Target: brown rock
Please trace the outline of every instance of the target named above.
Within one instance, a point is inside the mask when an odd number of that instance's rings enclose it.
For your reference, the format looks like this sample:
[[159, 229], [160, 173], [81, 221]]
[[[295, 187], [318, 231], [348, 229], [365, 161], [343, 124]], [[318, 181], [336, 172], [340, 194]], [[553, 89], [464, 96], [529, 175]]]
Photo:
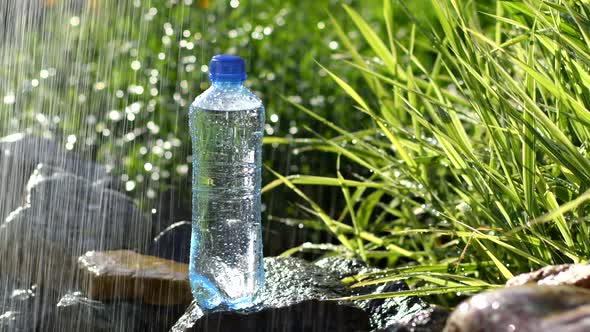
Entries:
[[497, 331], [538, 332], [581, 332], [590, 331], [590, 291], [582, 288], [570, 286], [554, 286], [526, 285], [500, 289], [482, 293], [474, 296], [460, 304], [448, 319], [444, 332], [493, 332]]
[[566, 264], [560, 265], [548, 266], [532, 272], [519, 275], [509, 280], [506, 284], [508, 286], [518, 286], [526, 284], [535, 283], [542, 285], [571, 285], [586, 288], [590, 288], [590, 265], [586, 264]]
[[189, 304], [192, 300], [188, 276], [188, 265], [152, 256], [143, 255], [127, 250], [118, 250], [114, 251], [91, 251], [79, 257], [78, 264], [81, 274], [81, 287], [90, 299], [103, 300], [123, 299], [128, 300], [138, 299], [147, 304], [169, 305], [178, 304]]

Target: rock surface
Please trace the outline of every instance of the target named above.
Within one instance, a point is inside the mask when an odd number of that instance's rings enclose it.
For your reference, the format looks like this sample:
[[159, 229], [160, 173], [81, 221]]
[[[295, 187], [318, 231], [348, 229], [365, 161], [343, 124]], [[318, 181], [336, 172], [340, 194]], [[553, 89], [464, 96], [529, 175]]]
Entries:
[[216, 312], [205, 315], [201, 309], [193, 303], [188, 309], [184, 316], [175, 324], [171, 331], [255, 331], [259, 332], [270, 331], [369, 331], [369, 318], [367, 314], [353, 305], [336, 301], [326, 301], [330, 299], [349, 295], [347, 288], [335, 277], [319, 267], [296, 258], [278, 258], [265, 258], [266, 281], [257, 303], [258, 307], [257, 311], [246, 314], [231, 312]]
[[35, 285], [27, 287], [13, 280], [3, 279], [2, 282], [3, 290], [0, 294], [0, 331], [23, 332], [36, 331], [47, 314], [47, 310], [44, 311], [44, 303], [52, 299], [48, 297], [55, 297], [55, 294], [51, 292], [43, 292]]
[[389, 329], [389, 331], [404, 332], [439, 332], [443, 330], [450, 314], [449, 310], [445, 308], [437, 306], [431, 306], [422, 310], [415, 314], [407, 316], [403, 318]]
[[188, 305], [192, 300], [188, 276], [188, 265], [152, 256], [142, 255], [126, 250], [100, 252], [92, 251], [86, 253], [78, 259], [78, 264], [81, 274], [81, 288], [89, 298], [99, 300], [111, 300], [115, 299], [132, 300], [138, 300], [146, 304], [166, 305], [181, 304]]
[[377, 269], [373, 269], [367, 268], [366, 264], [360, 260], [356, 259], [352, 259], [335, 256], [323, 258], [313, 264], [323, 269], [327, 272], [335, 276], [339, 279], [343, 279], [347, 277], [354, 276], [360, 274], [378, 271]]
[[547, 266], [532, 272], [519, 275], [509, 280], [506, 284], [508, 286], [518, 286], [526, 284], [535, 283], [541, 285], [571, 285], [586, 288], [590, 288], [590, 265], [586, 264], [566, 264], [562, 265]]
[[[355, 301], [356, 304], [370, 315], [371, 326], [378, 331], [396, 332], [407, 331], [441, 331], [444, 325], [444, 319], [442, 324], [438, 324], [434, 325], [435, 321], [428, 318], [431, 317], [431, 307], [418, 297], [411, 296], [409, 297], [392, 297], [384, 299], [377, 299], [361, 301]], [[406, 283], [402, 281], [397, 282], [390, 282], [378, 285], [370, 286], [366, 286], [355, 290], [354, 295], [377, 294], [410, 290]], [[429, 329], [416, 330], [413, 325], [416, 319], [422, 320], [422, 324]]]
[[[4, 194], [0, 203], [0, 331], [20, 332], [69, 331], [91, 332], [166, 331], [186, 309], [187, 295], [186, 280], [183, 281], [182, 305], [155, 305], [144, 303], [157, 298], [170, 299], [175, 289], [160, 288], [161, 294], [157, 294], [157, 284], [150, 295], [134, 301], [116, 299], [103, 302], [93, 300], [81, 292], [66, 292], [79, 286], [79, 279], [77, 261], [78, 256], [90, 250], [135, 249], [145, 252], [154, 228], [132, 199], [111, 189], [113, 184], [106, 168], [71, 152], [67, 152], [52, 140], [18, 134], [0, 139], [0, 191]], [[151, 265], [152, 273], [161, 272], [162, 268]], [[173, 303], [179, 302], [179, 298], [174, 298]]]
[[441, 332], [449, 312], [444, 309], [430, 306], [416, 297], [405, 297], [347, 302], [329, 300], [346, 296], [372, 294], [409, 289], [404, 282], [393, 282], [359, 288], [351, 289], [341, 283], [340, 279], [361, 273], [374, 271], [359, 261], [334, 257], [324, 259], [312, 264], [298, 258], [265, 258], [266, 283], [258, 299], [258, 311], [247, 313], [232, 313], [224, 312], [204, 313], [194, 302], [171, 331], [319, 331], [372, 331], [395, 332]]
[[51, 140], [24, 134], [15, 134], [0, 138], [0, 192], [4, 193], [0, 204], [0, 220], [4, 220], [7, 215], [22, 204], [25, 199], [25, 189], [27, 181], [39, 163], [55, 166], [75, 175], [96, 181], [106, 181], [109, 177], [107, 170], [104, 166], [100, 165], [67, 151]]
[[47, 316], [39, 330], [44, 331], [66, 331], [89, 332], [158, 332], [165, 331], [173, 324], [175, 319], [182, 313], [184, 306], [156, 306], [120, 301], [103, 302], [90, 299], [81, 292], [70, 292], [61, 297], [51, 315]]
[[40, 165], [28, 181], [26, 204], [13, 212], [0, 226], [0, 256], [2, 263], [1, 273], [23, 278], [26, 284], [43, 283], [57, 289], [63, 289], [72, 285], [75, 280], [76, 262], [78, 256], [91, 250], [126, 249], [144, 249], [149, 240], [149, 225], [142, 213], [130, 198], [106, 188], [100, 183], [94, 183], [57, 168]]
[[[353, 302], [370, 315], [371, 326], [373, 330], [386, 332], [438, 332], [442, 330], [450, 313], [447, 309], [439, 307], [432, 307], [417, 297], [412, 296], [408, 297], [397, 297], [359, 301]], [[369, 268], [360, 260], [343, 258], [334, 256], [321, 259], [316, 264], [340, 279], [361, 274], [380, 271], [379, 269]], [[402, 281], [397, 281], [367, 286], [352, 289], [352, 295], [380, 294], [382, 293], [403, 291], [409, 289], [406, 283]]]
[[464, 302], [451, 314], [444, 331], [449, 332], [493, 332], [497, 331], [538, 332], [579, 332], [590, 331], [590, 291], [582, 288], [570, 286], [555, 286], [525, 285], [527, 286], [510, 287], [482, 293], [474, 296]]

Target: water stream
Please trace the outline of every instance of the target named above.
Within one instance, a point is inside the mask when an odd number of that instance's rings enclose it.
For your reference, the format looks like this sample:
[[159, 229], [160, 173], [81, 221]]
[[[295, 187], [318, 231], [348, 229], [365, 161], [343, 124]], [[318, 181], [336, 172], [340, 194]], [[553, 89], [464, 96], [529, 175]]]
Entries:
[[[203, 20], [214, 20], [216, 13], [205, 13], [206, 2], [87, 0], [4, 0], [0, 5], [0, 135], [0, 186], [3, 194], [0, 203], [0, 331], [166, 331], [187, 307], [186, 299], [179, 300], [170, 285], [143, 291], [140, 299], [132, 299], [133, 283], [112, 290], [98, 279], [88, 287], [89, 272], [82, 269], [77, 257], [89, 251], [125, 249], [187, 263], [190, 234], [182, 220], [190, 220], [190, 199], [186, 199], [190, 170], [186, 114], [189, 102], [199, 93], [206, 74], [202, 59], [210, 54], [203, 49]], [[158, 275], [157, 266], [146, 265], [146, 274]], [[118, 270], [100, 272], [125, 275], [123, 264]], [[177, 278], [169, 270], [167, 278]], [[191, 18], [197, 22], [187, 26]]]
[[[331, 36], [321, 42], [331, 46], [315, 51], [266, 46], [278, 30], [284, 43], [298, 26], [288, 27], [285, 23], [312, 25], [323, 31], [326, 23], [301, 21], [307, 14], [276, 2], [269, 3], [268, 11], [259, 12], [254, 9], [268, 6], [265, 1], [254, 1], [250, 7], [236, 0], [216, 2], [201, 0], [1, 0], [0, 5], [0, 217], [0, 331], [161, 331], [170, 326], [186, 308], [186, 303], [170, 292], [171, 286], [143, 296], [152, 299], [150, 305], [137, 305], [138, 299], [113, 299], [129, 289], [108, 290], [108, 285], [99, 283], [91, 290], [103, 295], [89, 295], [88, 286], [81, 286], [89, 277], [81, 271], [78, 257], [90, 251], [127, 249], [184, 263], [188, 262], [190, 238], [190, 147], [187, 116], [188, 106], [196, 95], [208, 87], [207, 64], [212, 54], [230, 52], [246, 56], [256, 71], [246, 83], [270, 106], [264, 135], [296, 135], [299, 131], [297, 117], [279, 96], [291, 91], [291, 100], [302, 100], [296, 91], [312, 96], [311, 103], [321, 107], [326, 101], [318, 80], [301, 80], [296, 70], [303, 64], [285, 60], [284, 55], [299, 59], [305, 53], [307, 66], [314, 66], [312, 59], [329, 56], [334, 43]], [[306, 230], [296, 226], [267, 226], [274, 212], [294, 211], [286, 203], [293, 194], [279, 188], [263, 199], [265, 255], [275, 255], [308, 239]], [[263, 159], [283, 174], [300, 171], [288, 147], [274, 144], [264, 148]], [[302, 167], [322, 169], [321, 162], [309, 161]], [[322, 188], [315, 197], [323, 199]], [[297, 233], [283, 232], [293, 228]]]

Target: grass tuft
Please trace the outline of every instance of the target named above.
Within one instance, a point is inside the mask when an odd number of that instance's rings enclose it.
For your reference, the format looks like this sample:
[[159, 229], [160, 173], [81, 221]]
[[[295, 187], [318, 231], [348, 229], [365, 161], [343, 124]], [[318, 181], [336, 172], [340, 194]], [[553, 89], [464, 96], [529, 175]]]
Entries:
[[[354, 132], [326, 119], [313, 110], [296, 105], [301, 110], [339, 135], [330, 139], [315, 135], [313, 143], [299, 145], [337, 155], [336, 175], [332, 178], [294, 177], [278, 179], [295, 190], [299, 185], [341, 186], [345, 207], [336, 213], [338, 221], [324, 214], [316, 204], [305, 199], [320, 219], [328, 221], [326, 230], [333, 233], [343, 245], [333, 248], [336, 254], [357, 255], [368, 262], [391, 267], [386, 273], [346, 278], [354, 287], [404, 279], [416, 289], [397, 293], [346, 298], [355, 300], [404, 295], [437, 295], [454, 296], [496, 287], [514, 275], [550, 264], [586, 262], [590, 253], [590, 234], [588, 230], [590, 163], [587, 146], [590, 142], [590, 45], [586, 28], [590, 18], [588, 5], [566, 0], [507, 2], [432, 0], [438, 28], [428, 28], [416, 19], [405, 39], [396, 39], [400, 32], [393, 21], [390, 1], [384, 0], [383, 31], [378, 31], [350, 6], [343, 7], [363, 41], [351, 40], [343, 27], [349, 23], [332, 19], [333, 26], [348, 54], [346, 64], [361, 73], [367, 84], [354, 86], [327, 65], [321, 67], [354, 102], [352, 107], [372, 120], [372, 127]], [[432, 54], [433, 61], [426, 63], [414, 54]], [[417, 42], [417, 35], [431, 41], [430, 45]]]

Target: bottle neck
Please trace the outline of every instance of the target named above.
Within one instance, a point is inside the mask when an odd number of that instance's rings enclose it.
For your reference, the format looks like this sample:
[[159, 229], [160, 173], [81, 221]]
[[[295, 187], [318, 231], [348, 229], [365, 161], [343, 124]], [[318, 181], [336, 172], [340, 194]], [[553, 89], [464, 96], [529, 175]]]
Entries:
[[212, 80], [212, 85], [217, 88], [232, 89], [238, 89], [243, 87], [243, 80]]

